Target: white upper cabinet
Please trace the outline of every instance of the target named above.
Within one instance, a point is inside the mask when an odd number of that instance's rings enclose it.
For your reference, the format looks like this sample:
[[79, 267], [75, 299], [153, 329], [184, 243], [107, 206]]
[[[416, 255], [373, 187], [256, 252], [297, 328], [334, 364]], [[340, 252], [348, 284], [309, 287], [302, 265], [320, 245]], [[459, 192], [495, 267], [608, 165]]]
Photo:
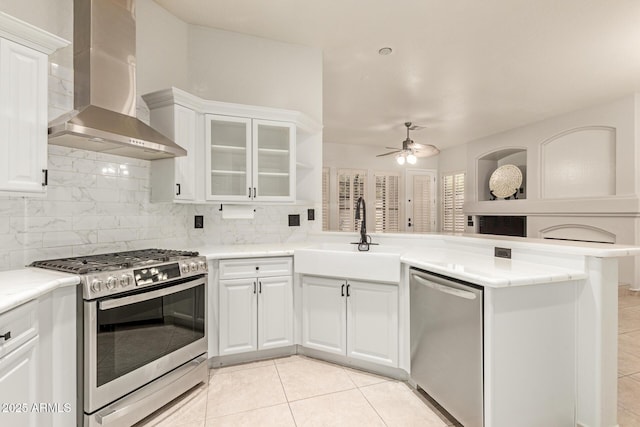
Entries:
[[211, 175], [207, 182], [207, 199], [215, 201], [270, 201], [274, 202], [295, 200], [295, 125], [291, 123], [217, 115], [206, 115], [206, 141], [211, 150], [206, 154], [207, 168]]
[[262, 120], [253, 120], [253, 156], [252, 169], [253, 173], [254, 199], [268, 201], [295, 201], [295, 174], [296, 170], [295, 151], [295, 124]]
[[251, 119], [214, 115], [207, 115], [205, 120], [206, 126], [206, 139], [209, 149], [206, 155], [206, 170], [210, 172], [210, 177], [206, 177], [207, 200], [244, 201], [253, 199], [253, 192], [251, 163], [252, 159]]
[[151, 179], [154, 184], [151, 189], [151, 201], [196, 201], [196, 189], [197, 127], [197, 113], [191, 109], [177, 104], [161, 106], [150, 111], [151, 125], [165, 135], [173, 140], [187, 151], [187, 155], [175, 158], [161, 159], [151, 162]]
[[9, 193], [36, 194], [45, 192], [48, 177], [47, 166], [47, 143], [48, 55], [60, 47], [66, 46], [68, 42], [0, 12], [0, 193]]
[[[309, 178], [308, 170], [314, 170], [307, 157], [297, 162], [296, 153], [297, 144], [302, 144], [302, 152], [317, 161], [319, 154], [307, 146], [320, 146], [321, 126], [296, 111], [204, 100], [175, 88], [171, 88], [142, 96], [151, 111], [151, 125], [172, 138], [188, 151], [187, 162], [179, 158], [153, 161], [151, 167], [159, 172], [152, 175], [152, 199], [158, 200], [247, 203], [294, 203], [298, 192], [304, 197], [315, 200], [311, 193], [313, 180]], [[181, 140], [177, 131], [177, 107], [189, 108], [196, 116], [194, 128], [184, 132]], [[187, 183], [194, 179], [194, 195], [188, 190]], [[296, 169], [306, 170], [297, 181]], [[187, 177], [181, 177], [179, 170], [184, 170]], [[173, 109], [172, 114], [163, 110]], [[182, 197], [177, 196], [179, 187]], [[179, 166], [182, 161], [185, 166]]]

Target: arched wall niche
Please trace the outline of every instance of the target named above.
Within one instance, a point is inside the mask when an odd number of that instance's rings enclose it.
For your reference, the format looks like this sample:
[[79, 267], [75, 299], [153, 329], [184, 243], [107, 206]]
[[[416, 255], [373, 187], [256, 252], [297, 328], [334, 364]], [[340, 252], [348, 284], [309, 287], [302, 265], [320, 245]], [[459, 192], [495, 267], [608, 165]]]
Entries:
[[578, 241], [589, 242], [612, 243], [616, 243], [616, 235], [610, 232], [600, 228], [581, 224], [563, 224], [561, 225], [557, 225], [540, 230], [540, 237], [547, 239]]
[[616, 128], [604, 126], [589, 126], [568, 130], [555, 135], [541, 143], [541, 195], [543, 199], [582, 198], [616, 195]]
[[489, 191], [489, 180], [492, 174], [497, 168], [506, 164], [512, 164], [517, 166], [521, 171], [523, 176], [523, 180], [521, 188], [518, 194], [518, 199], [526, 199], [527, 165], [527, 151], [526, 147], [518, 146], [510, 146], [484, 153], [476, 159], [477, 187], [477, 200], [482, 201], [491, 200], [491, 195]]

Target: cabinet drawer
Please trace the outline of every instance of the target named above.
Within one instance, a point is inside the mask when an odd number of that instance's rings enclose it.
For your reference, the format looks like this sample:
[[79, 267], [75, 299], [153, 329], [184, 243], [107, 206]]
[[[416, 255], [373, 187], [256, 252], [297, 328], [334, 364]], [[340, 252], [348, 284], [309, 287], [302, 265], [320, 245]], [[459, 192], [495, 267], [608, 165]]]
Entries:
[[219, 280], [258, 277], [284, 276], [292, 274], [292, 257], [276, 257], [274, 258], [254, 258], [231, 260], [221, 260], [219, 264], [219, 271], [220, 273]]
[[37, 301], [31, 301], [0, 315], [0, 335], [11, 334], [9, 339], [0, 338], [0, 357], [5, 356], [38, 334], [38, 328]]

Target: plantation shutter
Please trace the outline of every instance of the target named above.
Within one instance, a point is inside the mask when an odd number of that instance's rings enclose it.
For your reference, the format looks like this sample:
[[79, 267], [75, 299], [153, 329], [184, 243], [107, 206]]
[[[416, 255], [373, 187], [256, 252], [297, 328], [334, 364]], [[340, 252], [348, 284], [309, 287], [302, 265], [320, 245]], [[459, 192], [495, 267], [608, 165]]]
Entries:
[[430, 175], [414, 175], [413, 180], [413, 230], [415, 232], [428, 232], [433, 231], [432, 226], [434, 218], [434, 192], [433, 186], [434, 178]]
[[358, 198], [365, 196], [366, 180], [366, 171], [362, 170], [348, 169], [339, 169], [338, 173], [338, 227], [339, 231], [359, 231], [359, 225], [360, 221], [355, 221], [355, 209]]
[[443, 231], [454, 232], [463, 232], [465, 229], [465, 225], [463, 208], [464, 202], [464, 173], [452, 174], [443, 176]]
[[323, 168], [322, 175], [322, 230], [325, 231], [329, 230], [329, 224], [330, 220], [329, 215], [330, 185], [330, 177], [329, 168]]
[[375, 174], [375, 232], [399, 232], [399, 174], [387, 173], [376, 172]]

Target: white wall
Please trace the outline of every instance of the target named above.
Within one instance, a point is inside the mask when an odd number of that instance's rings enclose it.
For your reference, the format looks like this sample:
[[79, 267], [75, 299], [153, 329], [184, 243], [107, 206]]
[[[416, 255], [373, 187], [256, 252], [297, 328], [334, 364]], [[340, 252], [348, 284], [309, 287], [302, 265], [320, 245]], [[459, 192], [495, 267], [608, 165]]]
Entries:
[[151, 0], [136, 0], [136, 32], [137, 94], [141, 95], [173, 86], [188, 91], [188, 25], [171, 14]]
[[322, 119], [322, 52], [318, 49], [295, 45], [242, 34], [199, 26], [189, 26], [189, 92], [206, 99], [288, 109], [300, 111], [321, 123]]

